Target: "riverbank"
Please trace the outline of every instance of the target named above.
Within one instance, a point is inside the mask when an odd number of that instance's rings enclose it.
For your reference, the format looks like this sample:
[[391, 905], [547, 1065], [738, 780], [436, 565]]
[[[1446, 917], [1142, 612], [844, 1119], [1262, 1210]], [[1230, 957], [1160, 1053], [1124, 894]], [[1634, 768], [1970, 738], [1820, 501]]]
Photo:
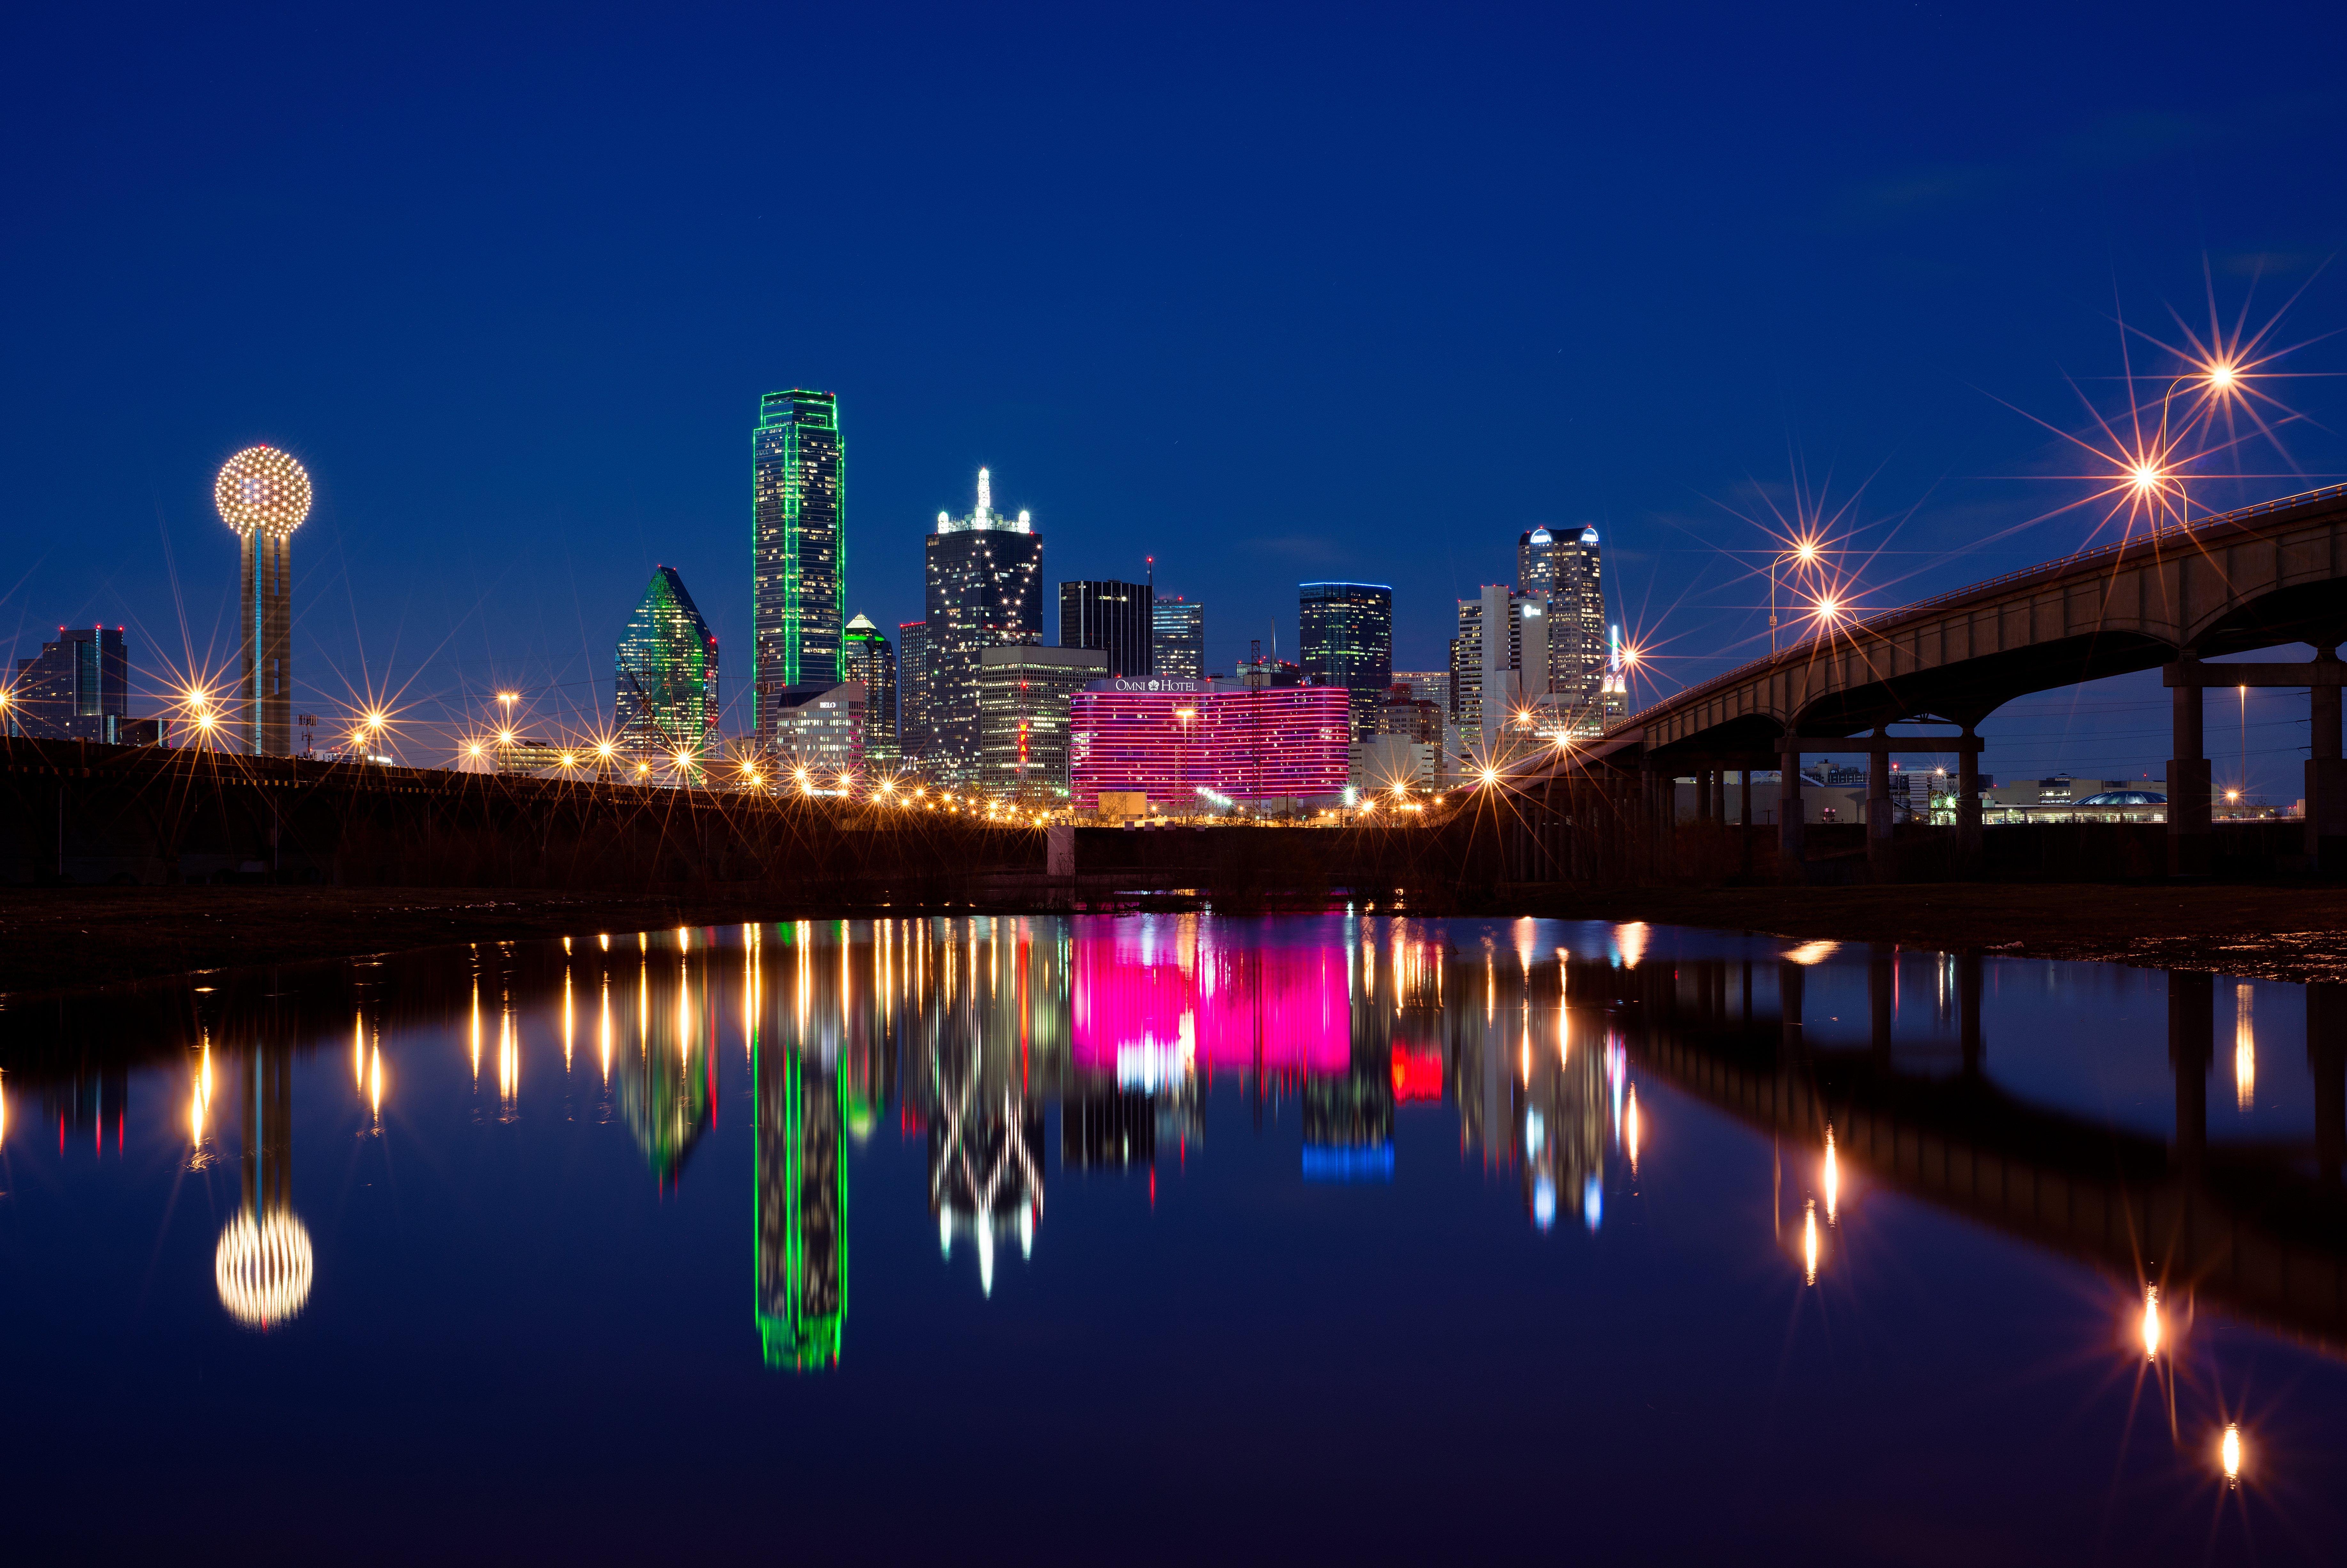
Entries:
[[[0, 889], [0, 998], [8, 1000], [224, 967], [305, 961], [460, 943], [815, 917], [836, 918], [912, 912], [881, 907], [795, 909], [766, 890], [601, 894], [523, 890], [184, 886], [172, 888]], [[2260, 886], [2170, 887], [2152, 886], [1929, 884], [1882, 887], [1649, 889], [1539, 893], [1503, 912], [1749, 930], [1799, 941], [1887, 942], [1936, 949], [2215, 970], [2255, 979], [2347, 981], [2347, 888]]]

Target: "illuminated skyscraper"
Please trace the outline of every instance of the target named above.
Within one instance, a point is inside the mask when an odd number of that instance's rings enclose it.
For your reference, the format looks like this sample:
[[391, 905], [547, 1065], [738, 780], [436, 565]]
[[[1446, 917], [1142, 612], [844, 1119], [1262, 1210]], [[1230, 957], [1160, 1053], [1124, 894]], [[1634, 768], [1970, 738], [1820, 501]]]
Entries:
[[1205, 666], [1203, 605], [1178, 596], [1158, 596], [1153, 606], [1153, 674], [1162, 677], [1192, 680], [1204, 679]]
[[944, 783], [967, 784], [976, 779], [981, 750], [977, 692], [979, 656], [986, 648], [1041, 641], [1040, 570], [1043, 541], [1024, 510], [1012, 518], [992, 510], [989, 471], [979, 469], [975, 510], [958, 520], [939, 513], [936, 531], [927, 538], [927, 630], [925, 651], [928, 719], [927, 766]]
[[664, 756], [681, 750], [702, 751], [719, 721], [718, 646], [674, 569], [657, 568], [616, 649], [616, 716], [621, 747], [640, 756]]
[[1388, 696], [1391, 682], [1391, 589], [1388, 586], [1342, 582], [1317, 582], [1299, 585], [1301, 661], [1306, 678], [1312, 685], [1344, 686], [1351, 694], [1353, 739], [1364, 738], [1377, 733], [1377, 708]]
[[1549, 666], [1548, 600], [1542, 595], [1520, 593], [1497, 584], [1484, 586], [1478, 599], [1458, 601], [1459, 633], [1452, 641], [1450, 721], [1488, 756], [1498, 749], [1500, 736], [1513, 718], [1524, 725], [1548, 687], [1545, 672]]
[[310, 510], [313, 492], [305, 469], [286, 452], [259, 445], [234, 455], [215, 479], [215, 505], [221, 518], [241, 538], [241, 571], [240, 640], [241, 647], [241, 706], [235, 736], [249, 754], [289, 755], [292, 747], [290, 665], [290, 539]]
[[863, 685], [866, 694], [863, 720], [863, 756], [873, 763], [892, 765], [899, 760], [898, 701], [898, 661], [897, 651], [866, 617], [859, 614], [846, 624], [843, 681]]
[[1152, 589], [1146, 585], [1107, 580], [1076, 580], [1060, 584], [1060, 647], [1099, 651], [1106, 653], [1109, 676], [1143, 680], [1153, 673], [1153, 611]]
[[981, 651], [978, 682], [978, 697], [980, 724], [980, 765], [975, 783], [985, 791], [1009, 794], [1021, 800], [1065, 800], [1069, 787], [1071, 700], [1075, 692], [1111, 675], [1107, 654], [1092, 649], [1015, 644]]
[[1550, 600], [1548, 690], [1557, 694], [1561, 707], [1573, 713], [1594, 711], [1606, 666], [1606, 630], [1598, 531], [1594, 528], [1552, 530], [1543, 526], [1519, 537], [1517, 587], [1519, 593], [1541, 593]]
[[771, 742], [771, 695], [790, 688], [825, 690], [846, 678], [840, 668], [845, 607], [844, 460], [835, 399], [832, 393], [794, 390], [764, 394], [753, 438], [753, 539], [756, 712], [753, 721], [759, 739]]

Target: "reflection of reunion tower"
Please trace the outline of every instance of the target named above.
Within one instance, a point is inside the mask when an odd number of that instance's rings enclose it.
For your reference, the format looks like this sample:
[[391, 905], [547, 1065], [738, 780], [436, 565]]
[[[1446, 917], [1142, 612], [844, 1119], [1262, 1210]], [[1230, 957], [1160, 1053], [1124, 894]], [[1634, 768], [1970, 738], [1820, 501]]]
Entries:
[[298, 1315], [305, 1302], [313, 1280], [313, 1249], [305, 1229], [291, 1211], [292, 1053], [289, 1048], [259, 1048], [248, 1052], [233, 1071], [232, 1091], [241, 1102], [242, 1206], [222, 1234], [216, 1251], [216, 1283], [223, 1306], [245, 1326], [264, 1329]]
[[237, 721], [239, 740], [248, 755], [292, 753], [290, 663], [290, 538], [310, 512], [312, 486], [304, 468], [286, 452], [262, 445], [240, 451], [221, 468], [215, 484], [215, 503], [221, 518], [240, 536], [241, 549], [241, 712]]

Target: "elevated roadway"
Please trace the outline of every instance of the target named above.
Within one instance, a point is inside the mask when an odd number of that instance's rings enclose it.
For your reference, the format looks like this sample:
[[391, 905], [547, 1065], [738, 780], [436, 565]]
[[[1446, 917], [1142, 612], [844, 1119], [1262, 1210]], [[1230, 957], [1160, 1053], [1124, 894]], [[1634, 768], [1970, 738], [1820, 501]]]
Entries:
[[[2347, 767], [2342, 767], [2341, 688], [2347, 679], [2335, 650], [2347, 637], [2347, 486], [2338, 486], [2157, 529], [1852, 622], [1826, 627], [1799, 643], [1650, 704], [1584, 748], [1541, 761], [1518, 777], [1525, 786], [1595, 773], [1635, 774], [1641, 782], [1627, 803], [1642, 831], [1670, 832], [1671, 781], [1693, 774], [1699, 816], [1726, 820], [1725, 773], [1740, 774], [1747, 824], [1752, 821], [1750, 773], [1780, 769], [1777, 817], [1781, 866], [1798, 876], [1803, 847], [1799, 765], [1804, 753], [1865, 750], [1870, 755], [1870, 857], [1887, 866], [1891, 824], [1889, 758], [1901, 751], [1960, 754], [1958, 837], [1970, 855], [1978, 854], [1980, 723], [2004, 703], [2031, 693], [2160, 666], [2173, 695], [2173, 743], [2168, 764], [2169, 869], [2176, 876], [2205, 875], [2209, 867], [2210, 774], [2202, 738], [2202, 694], [2208, 686], [2299, 687], [2310, 691], [2311, 756], [2306, 765], [2307, 849], [2329, 871], [2347, 870]], [[2298, 642], [2317, 650], [2311, 661], [2209, 665], [2202, 661]]]

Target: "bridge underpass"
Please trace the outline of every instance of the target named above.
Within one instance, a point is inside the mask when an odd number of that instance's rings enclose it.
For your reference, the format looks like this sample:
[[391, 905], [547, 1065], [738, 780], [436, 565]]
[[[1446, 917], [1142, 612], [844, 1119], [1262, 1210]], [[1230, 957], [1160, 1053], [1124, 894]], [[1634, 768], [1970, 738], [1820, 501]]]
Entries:
[[[1751, 774], [1777, 771], [1776, 857], [1785, 880], [1805, 880], [1809, 862], [1800, 764], [1807, 753], [1864, 752], [1868, 756], [1867, 859], [1877, 880], [1896, 880], [1890, 760], [1902, 752], [1958, 755], [1953, 861], [1961, 872], [1980, 865], [1980, 724], [2004, 704], [2028, 694], [2157, 668], [2173, 694], [2165, 862], [2171, 876], [2207, 876], [2212, 868], [2212, 798], [2201, 712], [2208, 687], [2299, 688], [2309, 692], [2310, 757], [2305, 766], [2304, 856], [2324, 875], [2347, 875], [2347, 763], [2342, 763], [2341, 692], [2347, 674], [2335, 651], [2347, 638], [2347, 485], [2167, 528], [1819, 632], [1803, 641], [1655, 702], [1590, 743], [1528, 759], [1509, 771], [1523, 821], [1512, 830], [1511, 873], [1532, 881], [1667, 867], [1679, 823], [1675, 781], [1696, 778], [1696, 821], [1727, 826], [1727, 774], [1741, 774], [1743, 835], [1756, 820]], [[2311, 645], [2316, 657], [2301, 662], [2209, 662], [2290, 644]]]

